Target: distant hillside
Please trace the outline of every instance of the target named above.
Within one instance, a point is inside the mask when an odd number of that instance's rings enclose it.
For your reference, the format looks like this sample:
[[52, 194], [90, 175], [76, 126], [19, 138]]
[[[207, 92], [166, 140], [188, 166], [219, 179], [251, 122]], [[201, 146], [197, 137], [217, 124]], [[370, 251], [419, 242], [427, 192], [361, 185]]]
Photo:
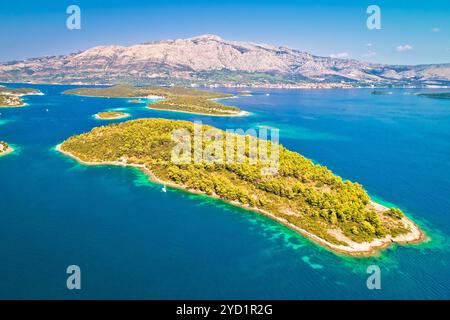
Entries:
[[408, 66], [376, 64], [354, 60], [315, 56], [309, 53], [285, 47], [232, 41], [228, 41], [213, 35], [205, 35], [192, 38], [163, 41], [139, 44], [127, 47], [114, 45], [96, 47], [83, 51], [66, 55], [35, 58], [22, 61], [16, 61], [0, 64], [0, 82], [27, 82], [105, 84], [122, 83], [156, 85], [219, 85], [236, 86], [240, 85], [269, 86], [291, 86], [309, 84], [337, 84], [361, 86], [374, 85], [450, 85], [450, 64]]

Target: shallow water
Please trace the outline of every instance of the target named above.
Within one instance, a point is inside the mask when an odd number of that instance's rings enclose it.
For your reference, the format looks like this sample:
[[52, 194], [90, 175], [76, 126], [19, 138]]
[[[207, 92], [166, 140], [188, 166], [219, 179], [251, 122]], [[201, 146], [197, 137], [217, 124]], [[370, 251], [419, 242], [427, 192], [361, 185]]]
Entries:
[[[418, 90], [393, 90], [393, 95], [370, 95], [371, 90], [255, 90], [253, 96], [224, 100], [226, 104], [236, 105], [253, 114], [246, 117], [213, 117], [145, 109], [145, 104], [129, 103], [127, 99], [92, 98], [60, 95], [69, 86], [34, 85], [46, 95], [25, 97], [28, 107], [0, 109], [0, 139], [12, 144], [17, 151], [0, 159], [0, 298], [174, 298], [332, 299], [435, 298], [450, 298], [449, 246], [450, 222], [450, 101], [424, 98], [409, 94]], [[87, 131], [96, 126], [141, 117], [159, 117], [202, 121], [221, 128], [255, 128], [266, 125], [279, 128], [281, 144], [327, 166], [342, 177], [362, 183], [374, 198], [400, 207], [424, 228], [433, 241], [419, 245], [394, 247], [373, 258], [350, 258], [334, 254], [274, 222], [255, 213], [229, 205], [221, 201], [168, 188], [167, 193], [161, 192], [161, 186], [149, 182], [145, 175], [136, 169], [106, 166], [86, 167], [56, 152], [53, 147], [72, 135]], [[82, 290], [66, 290], [66, 266], [78, 264], [82, 271]], [[382, 290], [368, 290], [366, 267], [378, 264], [382, 271]], [[91, 115], [104, 110], [118, 110], [130, 113], [130, 118], [108, 121], [95, 120]]]

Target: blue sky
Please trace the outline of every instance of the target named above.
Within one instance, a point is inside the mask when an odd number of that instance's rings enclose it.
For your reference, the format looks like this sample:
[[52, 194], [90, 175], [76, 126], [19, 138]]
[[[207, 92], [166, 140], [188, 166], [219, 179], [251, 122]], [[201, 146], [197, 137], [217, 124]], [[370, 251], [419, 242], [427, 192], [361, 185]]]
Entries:
[[[14, 0], [0, 2], [0, 38], [1, 42], [0, 61], [7, 61], [45, 55], [54, 55], [74, 52], [98, 45], [114, 44], [127, 45], [164, 39], [184, 38], [202, 34], [216, 34], [226, 39], [283, 45], [310, 52], [316, 55], [346, 57], [375, 62], [399, 64], [450, 63], [450, 1], [436, 0], [395, 0], [385, 1], [345, 0], [335, 1], [321, 0], [307, 1], [265, 0], [255, 1], [197, 0], [185, 1], [87, 0], [75, 1], [59, 0], [37, 1]], [[82, 30], [67, 30], [66, 25], [66, 7], [75, 3], [81, 7]], [[370, 30], [366, 27], [367, 7], [373, 3], [381, 8], [382, 30]]]

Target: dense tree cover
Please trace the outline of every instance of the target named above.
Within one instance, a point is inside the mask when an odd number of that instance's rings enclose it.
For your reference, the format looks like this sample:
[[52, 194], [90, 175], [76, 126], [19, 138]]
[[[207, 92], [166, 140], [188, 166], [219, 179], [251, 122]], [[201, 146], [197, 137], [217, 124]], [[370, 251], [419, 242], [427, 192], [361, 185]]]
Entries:
[[[348, 238], [358, 242], [370, 240], [389, 234], [396, 235], [407, 232], [401, 219], [403, 215], [399, 209], [393, 209], [388, 212], [378, 212], [371, 203], [368, 195], [361, 185], [338, 177], [325, 167], [314, 163], [297, 153], [279, 146], [279, 168], [275, 175], [263, 175], [260, 170], [266, 165], [259, 160], [253, 165], [249, 157], [249, 149], [247, 147], [243, 163], [206, 163], [208, 162], [177, 164], [171, 161], [171, 153], [175, 145], [171, 135], [174, 130], [185, 128], [193, 132], [193, 122], [161, 119], [139, 119], [96, 128], [89, 132], [71, 137], [62, 144], [62, 149], [69, 152], [85, 161], [101, 162], [126, 160], [130, 164], [144, 164], [158, 177], [166, 181], [171, 181], [187, 189], [195, 190], [246, 206], [265, 210], [325, 239], [336, 244], [345, 244], [345, 239], [337, 239], [332, 231], [337, 230]], [[237, 156], [237, 148], [228, 149], [223, 142], [223, 154]], [[247, 146], [254, 137], [245, 136]], [[192, 145], [190, 158], [194, 158], [195, 151]], [[207, 147], [210, 142], [202, 141], [202, 148]], [[213, 127], [203, 126], [203, 132]], [[258, 147], [264, 142], [257, 139]]]
[[400, 209], [396, 208], [391, 208], [384, 214], [386, 215], [396, 219], [402, 219], [404, 216], [403, 212]]
[[229, 106], [216, 102], [210, 100], [213, 99], [227, 98], [232, 96], [231, 94], [203, 91], [190, 88], [168, 87], [136, 87], [125, 85], [118, 85], [108, 88], [78, 88], [65, 91], [66, 94], [74, 94], [86, 96], [115, 97], [136, 97], [159, 96], [165, 99], [148, 105], [149, 108], [175, 110], [195, 113], [217, 115], [225, 115], [236, 114], [240, 112], [239, 108]]
[[96, 114], [97, 117], [101, 119], [114, 119], [121, 118], [129, 116], [129, 114], [121, 112], [111, 111], [104, 111], [106, 112], [101, 112]]
[[231, 97], [233, 95], [229, 94], [199, 90], [191, 88], [171, 87], [141, 87], [125, 85], [115, 85], [115, 86], [104, 88], [77, 88], [64, 91], [65, 94], [73, 94], [87, 96], [112, 97], [144, 97], [151, 95], [168, 97], [175, 96], [193, 96], [207, 98], [207, 99]]
[[202, 97], [188, 96], [177, 96], [175, 97], [171, 97], [148, 105], [148, 107], [153, 109], [172, 110], [188, 112], [204, 114], [219, 115], [231, 115], [239, 113], [240, 111], [238, 108], [229, 106], [206, 99]]

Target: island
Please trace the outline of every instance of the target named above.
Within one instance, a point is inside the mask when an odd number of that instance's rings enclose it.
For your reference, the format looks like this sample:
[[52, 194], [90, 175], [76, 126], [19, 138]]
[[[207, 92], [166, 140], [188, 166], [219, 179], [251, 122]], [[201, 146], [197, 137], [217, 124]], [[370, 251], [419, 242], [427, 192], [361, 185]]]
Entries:
[[391, 91], [379, 90], [375, 90], [370, 93], [373, 95], [391, 95], [394, 93]]
[[128, 113], [112, 111], [107, 111], [105, 112], [101, 112], [97, 113], [94, 117], [97, 119], [102, 120], [114, 120], [128, 117], [130, 116]]
[[5, 142], [4, 141], [0, 141], [0, 156], [2, 156], [13, 152], [15, 150]]
[[245, 97], [250, 96], [252, 96], [252, 92], [247, 90], [243, 90], [245, 91], [240, 91], [238, 95], [241, 96]]
[[138, 99], [132, 99], [127, 102], [134, 103], [142, 103], [142, 101]]
[[132, 98], [131, 102], [137, 102], [139, 98], [143, 98], [156, 100], [158, 101], [150, 103], [146, 106], [151, 109], [189, 113], [214, 116], [242, 116], [250, 114], [232, 106], [228, 106], [213, 100], [230, 98], [234, 97], [232, 94], [204, 91], [191, 88], [171, 87], [135, 87], [127, 85], [115, 85], [115, 86], [104, 88], [80, 88], [68, 90], [63, 93], [67, 94], [71, 94], [83, 96], [115, 98]]
[[36, 89], [28, 88], [11, 88], [4, 86], [0, 86], [0, 107], [22, 107], [26, 105], [23, 101], [21, 97], [27, 95], [42, 95], [42, 92]]
[[[243, 155], [244, 161], [227, 163], [213, 162], [198, 162], [192, 161], [197, 151], [187, 154], [185, 162], [177, 163], [171, 159], [172, 150], [178, 145], [173, 139], [172, 133], [181, 130], [188, 133], [187, 141], [192, 141], [195, 123], [188, 121], [149, 118], [133, 120], [95, 128], [88, 132], [70, 137], [57, 147], [58, 151], [86, 165], [115, 165], [136, 167], [146, 172], [153, 181], [168, 186], [221, 199], [227, 202], [262, 214], [284, 225], [335, 252], [356, 256], [366, 256], [375, 254], [381, 249], [394, 244], [416, 243], [424, 241], [425, 235], [416, 224], [407, 217], [397, 208], [388, 208], [373, 201], [361, 185], [341, 178], [325, 167], [317, 164], [297, 153], [275, 144], [279, 152], [278, 170], [273, 174], [262, 174], [264, 163], [259, 160], [252, 164], [247, 153]], [[259, 146], [263, 143], [272, 144], [254, 137], [232, 133], [231, 139], [244, 139], [247, 146], [254, 138]], [[237, 152], [236, 148], [226, 148], [224, 144], [215, 152], [223, 151], [234, 157]], [[213, 132], [224, 134], [222, 130], [209, 126], [202, 126], [201, 132]], [[204, 151], [209, 144], [204, 140], [201, 145]]]
[[435, 93], [421, 93], [417, 94], [418, 96], [430, 98], [439, 99], [450, 99], [450, 92], [439, 92]]

